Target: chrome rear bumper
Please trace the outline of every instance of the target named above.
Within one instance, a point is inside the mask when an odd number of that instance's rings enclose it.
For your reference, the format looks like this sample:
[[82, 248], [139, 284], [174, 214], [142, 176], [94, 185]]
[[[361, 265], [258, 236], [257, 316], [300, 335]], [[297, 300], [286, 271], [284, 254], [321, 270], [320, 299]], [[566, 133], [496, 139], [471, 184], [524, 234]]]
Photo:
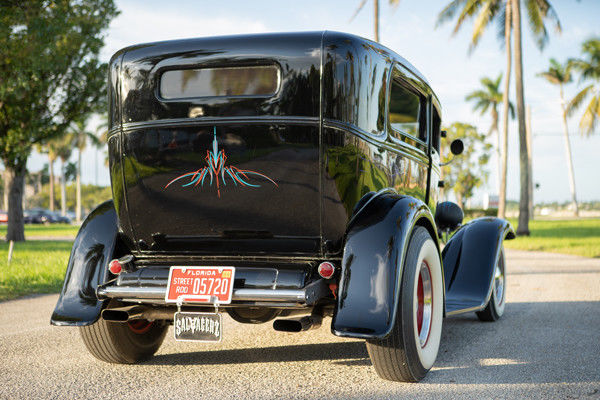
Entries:
[[[305, 287], [301, 289], [266, 289], [244, 288], [233, 289], [231, 304], [224, 304], [219, 306], [225, 307], [248, 306], [264, 306], [282, 308], [288, 308], [309, 307], [314, 305], [320, 300], [324, 298], [330, 294], [328, 286], [323, 278], [309, 284]], [[155, 304], [166, 304], [165, 300], [166, 286], [155, 286], [149, 287], [133, 286], [111, 285], [102, 285], [97, 290], [97, 295], [99, 299], [117, 299], [128, 302]], [[196, 302], [183, 302], [183, 304], [194, 305], [203, 305]]]

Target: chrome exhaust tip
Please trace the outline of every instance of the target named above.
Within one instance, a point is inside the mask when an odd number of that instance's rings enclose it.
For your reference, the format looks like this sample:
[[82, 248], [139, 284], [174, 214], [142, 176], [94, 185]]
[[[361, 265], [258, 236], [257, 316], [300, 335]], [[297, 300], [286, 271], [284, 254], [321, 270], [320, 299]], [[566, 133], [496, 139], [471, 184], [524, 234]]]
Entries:
[[317, 328], [321, 326], [322, 318], [318, 316], [313, 315], [300, 318], [292, 319], [278, 319], [273, 322], [273, 326], [274, 330], [278, 331], [287, 332], [293, 332], [295, 333]]

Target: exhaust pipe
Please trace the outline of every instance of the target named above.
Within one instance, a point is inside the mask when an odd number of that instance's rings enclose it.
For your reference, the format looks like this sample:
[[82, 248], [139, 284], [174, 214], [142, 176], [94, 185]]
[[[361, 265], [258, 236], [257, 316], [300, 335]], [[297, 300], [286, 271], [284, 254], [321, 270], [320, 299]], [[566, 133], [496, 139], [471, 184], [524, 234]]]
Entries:
[[292, 319], [279, 319], [274, 321], [273, 326], [274, 330], [278, 331], [289, 332], [299, 332], [317, 328], [321, 327], [322, 317], [315, 315], [311, 315], [300, 318]]
[[164, 307], [162, 308], [151, 308], [138, 305], [113, 308], [103, 310], [101, 315], [104, 320], [112, 322], [125, 322], [138, 319], [155, 320], [173, 320], [176, 309]]

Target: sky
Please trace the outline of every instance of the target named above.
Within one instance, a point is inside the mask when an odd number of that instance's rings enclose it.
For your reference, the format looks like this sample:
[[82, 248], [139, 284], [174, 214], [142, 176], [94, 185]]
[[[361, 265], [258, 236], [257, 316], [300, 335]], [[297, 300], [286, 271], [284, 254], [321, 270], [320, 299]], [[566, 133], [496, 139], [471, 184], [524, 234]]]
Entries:
[[[276, 1], [196, 1], [117, 0], [116, 5], [122, 12], [111, 24], [105, 36], [105, 45], [100, 58], [106, 62], [113, 53], [123, 47], [139, 43], [184, 38], [263, 32], [330, 30], [346, 32], [373, 39], [373, 6], [370, 0], [356, 17], [349, 21], [361, 0], [303, 1], [290, 2]], [[473, 124], [484, 133], [488, 131], [492, 119], [473, 112], [472, 105], [465, 101], [466, 94], [479, 88], [481, 76], [497, 77], [505, 68], [505, 54], [497, 38], [495, 24], [490, 27], [470, 56], [468, 50], [473, 22], [468, 22], [457, 35], [452, 36], [453, 22], [435, 28], [437, 15], [450, 0], [430, 0], [426, 1], [404, 0], [396, 7], [390, 7], [386, 0], [380, 0], [380, 42], [406, 58], [426, 77], [442, 104], [444, 125], [459, 121]], [[536, 47], [525, 20], [523, 34], [525, 101], [531, 108], [533, 140], [533, 178], [539, 186], [534, 193], [535, 202], [567, 201], [570, 196], [558, 89], [535, 75], [548, 67], [549, 59], [553, 57], [561, 62], [580, 55], [581, 42], [593, 36], [600, 36], [600, 0], [551, 0], [563, 26], [561, 35], [550, 29], [550, 41], [542, 52]], [[590, 137], [582, 137], [578, 130], [579, 112], [569, 120], [578, 201], [600, 200], [600, 169], [595, 165], [600, 149], [600, 131]], [[83, 154], [82, 177], [84, 183], [109, 184], [108, 170], [104, 166], [104, 152], [90, 149]], [[509, 160], [507, 198], [517, 200], [519, 195], [518, 130], [516, 120], [509, 125]], [[493, 159], [487, 167], [490, 173], [488, 183], [476, 192], [474, 203], [480, 202], [485, 192], [496, 193], [496, 164]], [[28, 164], [30, 171], [39, 170], [46, 161], [42, 155], [33, 154]], [[576, 81], [565, 88], [565, 94], [568, 99], [573, 97], [581, 87]], [[514, 70], [511, 85], [511, 100], [515, 103]], [[89, 125], [92, 131], [99, 120], [93, 118]]]

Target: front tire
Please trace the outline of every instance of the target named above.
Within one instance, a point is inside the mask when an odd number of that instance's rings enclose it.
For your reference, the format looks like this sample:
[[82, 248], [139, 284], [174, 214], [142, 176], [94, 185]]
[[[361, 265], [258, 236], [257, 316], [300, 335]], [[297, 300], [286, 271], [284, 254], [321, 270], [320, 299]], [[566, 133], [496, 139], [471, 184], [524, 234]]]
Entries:
[[158, 350], [164, 339], [169, 325], [162, 321], [135, 320], [123, 323], [106, 321], [101, 318], [95, 323], [89, 326], [80, 327], [80, 334], [87, 348], [93, 356], [102, 361], [123, 364], [132, 364], [150, 358]]
[[439, 252], [428, 231], [423, 227], [418, 226], [412, 233], [402, 269], [401, 293], [394, 324], [391, 332], [385, 339], [367, 340], [367, 349], [376, 371], [381, 378], [393, 381], [416, 382], [422, 379], [434, 364], [438, 352], [442, 328], [443, 310], [443, 282]]
[[490, 299], [485, 309], [475, 313], [481, 321], [488, 322], [493, 322], [499, 319], [504, 314], [506, 294], [506, 285], [505, 262], [504, 251], [502, 247], [494, 271], [494, 279], [492, 291]]

